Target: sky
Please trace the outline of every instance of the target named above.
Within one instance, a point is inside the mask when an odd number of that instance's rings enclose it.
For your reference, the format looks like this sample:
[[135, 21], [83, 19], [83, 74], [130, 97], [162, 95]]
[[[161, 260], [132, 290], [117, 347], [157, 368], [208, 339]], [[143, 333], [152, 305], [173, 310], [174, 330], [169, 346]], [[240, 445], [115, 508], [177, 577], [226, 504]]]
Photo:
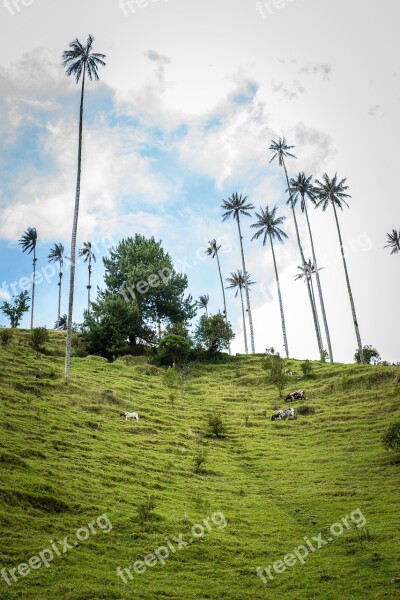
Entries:
[[[186, 273], [193, 298], [208, 292], [212, 314], [222, 309], [222, 297], [216, 262], [204, 255], [207, 242], [215, 237], [222, 245], [220, 256], [224, 278], [242, 266], [235, 222], [221, 222], [221, 203], [237, 191], [257, 208], [277, 205], [289, 240], [275, 247], [291, 357], [318, 359], [318, 349], [305, 284], [294, 279], [300, 262], [293, 221], [287, 203], [285, 175], [277, 163], [269, 164], [271, 141], [286, 136], [297, 158], [286, 162], [290, 178], [302, 171], [319, 179], [325, 173], [347, 179], [351, 198], [339, 217], [362, 342], [376, 347], [385, 361], [400, 362], [399, 257], [385, 248], [387, 232], [400, 228], [399, 197], [394, 183], [398, 167], [400, 80], [398, 25], [400, 14], [399, 0], [367, 0], [260, 0], [70, 0], [66, 2], [43, 0], [0, 0], [0, 302], [29, 287], [32, 257], [22, 253], [17, 240], [29, 226], [38, 228], [38, 268], [44, 279], [36, 288], [35, 325], [53, 327], [57, 316], [57, 275], [46, 260], [51, 246], [61, 241], [69, 253], [75, 191], [78, 135], [79, 87], [65, 73], [60, 58], [73, 38], [85, 43], [89, 33], [95, 35], [94, 50], [107, 56], [98, 82], [88, 82], [84, 118], [83, 169], [77, 244], [92, 240], [97, 260], [93, 268], [93, 290], [104, 285], [102, 257], [122, 238], [139, 233], [160, 240], [179, 271]], [[309, 208], [335, 361], [352, 362], [357, 347], [333, 211]], [[252, 240], [254, 216], [242, 219], [244, 251], [253, 286], [250, 293], [257, 353], [271, 346], [284, 353], [276, 284], [270, 248]], [[236, 334], [232, 352], [244, 352], [240, 301], [227, 289], [228, 315]], [[73, 321], [81, 322], [86, 303], [86, 264], [78, 266]], [[297, 214], [306, 258], [311, 255], [304, 215]], [[67, 313], [68, 277], [64, 277], [61, 313]], [[29, 313], [21, 325], [29, 327]], [[0, 314], [0, 326], [8, 323]]]

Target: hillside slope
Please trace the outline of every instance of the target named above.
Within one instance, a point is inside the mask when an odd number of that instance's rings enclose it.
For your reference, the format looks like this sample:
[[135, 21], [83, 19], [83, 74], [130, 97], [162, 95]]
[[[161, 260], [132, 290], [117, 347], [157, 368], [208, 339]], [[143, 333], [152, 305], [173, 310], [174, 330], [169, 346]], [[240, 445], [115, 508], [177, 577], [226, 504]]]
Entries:
[[[120, 359], [111, 364], [98, 357], [74, 358], [70, 386], [63, 382], [63, 357], [46, 355], [38, 359], [28, 344], [29, 332], [18, 332], [10, 347], [0, 348], [1, 435], [0, 440], [0, 516], [1, 528], [0, 569], [5, 569], [10, 585], [0, 577], [0, 598], [32, 600], [209, 599], [255, 600], [259, 598], [301, 600], [312, 597], [326, 600], [400, 598], [399, 510], [400, 459], [384, 451], [381, 434], [391, 422], [400, 421], [400, 368], [313, 363], [315, 377], [303, 380], [298, 361], [292, 361], [291, 389], [304, 388], [309, 398], [305, 403], [315, 408], [315, 413], [293, 421], [271, 422], [271, 414], [285, 403], [279, 402], [274, 388], [267, 384], [259, 356], [234, 356], [229, 364], [192, 366], [175, 392], [166, 386], [162, 370], [149, 365], [141, 358]], [[305, 557], [264, 583], [256, 573], [257, 567], [266, 568], [320, 533], [327, 539], [331, 525], [352, 514], [354, 519], [326, 545]], [[117, 573], [163, 546], [169, 547], [169, 556], [162, 562], [132, 571], [125, 584]], [[205, 437], [208, 413], [220, 412], [229, 429], [224, 440]], [[9, 572], [51, 546], [51, 540], [59, 550], [48, 563], [14, 571], [16, 582]], [[204, 471], [194, 471], [194, 457], [204, 445], [208, 453]], [[50, 347], [54, 355], [63, 345], [63, 333], [52, 332]], [[119, 414], [127, 409], [139, 412], [140, 421], [124, 421]], [[77, 542], [77, 529], [89, 530], [88, 539]], [[179, 549], [173, 538], [194, 541]], [[154, 511], [146, 509], [149, 500], [154, 503]], [[57, 544], [67, 536], [68, 547]]]

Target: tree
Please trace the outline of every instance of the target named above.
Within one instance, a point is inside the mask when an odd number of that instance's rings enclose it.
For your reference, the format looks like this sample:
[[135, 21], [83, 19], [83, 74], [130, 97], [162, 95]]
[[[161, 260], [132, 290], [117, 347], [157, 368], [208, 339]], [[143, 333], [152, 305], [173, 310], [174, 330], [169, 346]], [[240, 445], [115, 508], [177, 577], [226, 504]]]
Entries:
[[208, 315], [208, 311], [209, 295], [207, 294], [205, 294], [200, 296], [198, 301], [197, 302], [197, 306], [201, 309], [205, 309], [206, 313], [206, 315]]
[[191, 345], [189, 341], [183, 337], [178, 335], [170, 334], [162, 338], [159, 343], [158, 354], [160, 358], [170, 361], [173, 367], [178, 363], [186, 361], [189, 355], [191, 349]]
[[228, 200], [224, 200], [221, 208], [225, 211], [222, 216], [223, 222], [232, 217], [237, 221], [241, 253], [243, 274], [245, 282], [245, 290], [249, 323], [252, 353], [255, 353], [254, 333], [250, 302], [249, 290], [246, 284], [247, 280], [247, 272], [243, 248], [243, 238], [240, 225], [240, 216], [251, 216], [249, 211], [254, 209], [254, 207], [251, 203], [247, 203], [247, 197], [244, 197], [235, 192]]
[[330, 204], [333, 208], [339, 240], [345, 275], [347, 287], [351, 308], [353, 320], [357, 341], [360, 358], [361, 362], [364, 362], [363, 355], [363, 348], [356, 313], [347, 267], [343, 246], [342, 238], [337, 213], [337, 208], [343, 210], [343, 204], [348, 205], [345, 199], [352, 197], [345, 192], [348, 190], [345, 179], [338, 181], [337, 172], [332, 179], [326, 173], [323, 175], [322, 182], [316, 179], [316, 191], [318, 199], [316, 207], [321, 207], [324, 212]]
[[210, 356], [214, 356], [224, 349], [228, 349], [230, 343], [234, 336], [230, 323], [226, 321], [221, 313], [209, 316], [203, 314], [197, 325], [194, 336], [195, 341], [202, 346], [206, 348]]
[[26, 290], [15, 297], [12, 304], [6, 301], [3, 304], [1, 308], [2, 312], [10, 319], [10, 324], [11, 328], [17, 328], [19, 325], [22, 318], [23, 314], [29, 311], [29, 296]]
[[54, 329], [61, 330], [67, 330], [67, 323], [68, 319], [66, 314], [60, 316], [58, 320], [55, 324]]
[[209, 244], [205, 252], [209, 256], [214, 259], [215, 258], [217, 259], [217, 263], [220, 280], [223, 298], [223, 303], [224, 309], [223, 313], [227, 321], [227, 312], [225, 292], [220, 264], [219, 257], [218, 253], [221, 247], [222, 246], [218, 245], [216, 239], [214, 239], [208, 242]]
[[247, 272], [246, 279], [242, 271], [238, 269], [236, 272], [231, 273], [231, 277], [230, 277], [225, 280], [231, 284], [226, 289], [236, 289], [235, 296], [236, 298], [240, 292], [240, 295], [242, 312], [244, 337], [245, 353], [248, 354], [247, 336], [245, 315], [242, 289], [249, 289], [251, 285], [255, 283], [250, 280], [250, 276]]
[[63, 266], [64, 246], [60, 243], [56, 243], [49, 253], [48, 258], [49, 262], [58, 263], [59, 267], [59, 276], [58, 289], [59, 287], [58, 300], [57, 327], [55, 328], [59, 328], [60, 320], [61, 298], [61, 294], [63, 271], [62, 273]]
[[91, 264], [92, 260], [96, 263], [96, 257], [93, 251], [91, 242], [84, 242], [83, 247], [79, 251], [79, 256], [84, 258], [84, 263], [88, 262], [88, 283], [87, 287], [88, 293], [88, 311], [90, 311], [90, 301], [91, 279], [92, 269]]
[[289, 378], [286, 372], [286, 365], [285, 360], [281, 357], [279, 353], [275, 353], [274, 347], [266, 350], [266, 353], [262, 361], [262, 366], [269, 374], [269, 379], [272, 384], [277, 388], [279, 395], [279, 399], [283, 398], [282, 397], [282, 393], [287, 382]]
[[33, 266], [32, 289], [31, 316], [31, 321], [30, 328], [33, 329], [34, 303], [35, 294], [36, 266], [37, 260], [36, 256], [37, 234], [36, 228], [28, 228], [21, 237], [18, 243], [22, 246], [23, 253], [28, 252], [30, 255], [33, 251]]
[[73, 311], [76, 252], [76, 243], [78, 222], [81, 181], [82, 146], [83, 126], [83, 112], [86, 72], [91, 80], [99, 80], [98, 70], [99, 66], [105, 66], [104, 60], [105, 55], [92, 52], [92, 48], [94, 39], [92, 35], [89, 35], [85, 47], [76, 39], [68, 46], [72, 49], [64, 51], [63, 56], [63, 64], [66, 69], [67, 76], [73, 75], [77, 84], [78, 84], [82, 74], [78, 144], [78, 154], [77, 177], [75, 201], [73, 221], [71, 241], [71, 249], [70, 258], [71, 262], [70, 277], [68, 311], [68, 318], [66, 342], [65, 375], [66, 380], [69, 381], [70, 377], [70, 367], [71, 351]]
[[318, 270], [322, 269], [316, 269], [310, 257], [304, 266], [297, 266], [300, 272], [295, 276], [295, 280], [299, 280], [303, 279], [309, 281], [312, 298], [313, 303], [317, 312], [317, 307], [313, 284], [312, 280], [312, 276], [317, 274]]
[[355, 353], [354, 358], [355, 362], [361, 364], [359, 363], [370, 364], [376, 364], [380, 362], [381, 358], [379, 353], [376, 348], [375, 348], [370, 345], [365, 345], [363, 348], [363, 359], [361, 359], [360, 354], [358, 348]]
[[36, 327], [31, 332], [31, 340], [30, 342], [32, 347], [38, 352], [44, 350], [44, 344], [49, 341], [49, 334], [46, 327]]
[[392, 233], [387, 233], [387, 239], [388, 243], [385, 247], [385, 248], [389, 247], [393, 250], [391, 250], [391, 255], [395, 254], [400, 252], [400, 228], [398, 231], [394, 229], [393, 228]]
[[[298, 246], [300, 252], [302, 265], [304, 266], [305, 262], [304, 254], [301, 242], [297, 220], [292, 195], [290, 191], [290, 184], [285, 161], [285, 158], [295, 158], [297, 157], [288, 151], [295, 147], [287, 145], [285, 138], [279, 138], [278, 142], [274, 141], [273, 140], [269, 148], [273, 153], [272, 157], [269, 162], [271, 163], [275, 158], [278, 158], [279, 165], [284, 168], [284, 171], [287, 184], [287, 190], [289, 194], [288, 204], [290, 205], [294, 221]], [[321, 334], [318, 320], [318, 316], [313, 305], [309, 283], [307, 283], [307, 287], [313, 318], [314, 325], [320, 354], [323, 349]]]
[[258, 230], [253, 237], [252, 240], [257, 239], [263, 236], [263, 246], [265, 246], [269, 238], [271, 247], [274, 265], [280, 308], [281, 320], [284, 344], [285, 351], [287, 359], [289, 357], [289, 353], [283, 304], [274, 248], [273, 240], [276, 239], [283, 244], [283, 240], [288, 237], [284, 231], [280, 227], [283, 223], [286, 217], [278, 217], [277, 214], [278, 207], [276, 205], [271, 211], [267, 205], [265, 210], [260, 207], [260, 213], [256, 213], [258, 221], [250, 226], [253, 228], [257, 228]]
[[[325, 332], [327, 341], [330, 362], [333, 363], [333, 355], [330, 335], [324, 301], [317, 260], [312, 232], [307, 207], [307, 198], [315, 205], [317, 200], [316, 193], [312, 180], [312, 176], [306, 177], [305, 172], [300, 172], [296, 179], [290, 179], [290, 191], [294, 207], [295, 207], [300, 196], [302, 202], [300, 203], [301, 211], [305, 214], [307, 223], [311, 246], [313, 262], [315, 269], [315, 273]], [[315, 307], [315, 314], [318, 314], [316, 305], [314, 301]], [[310, 278], [310, 285], [312, 293], [312, 281]]]

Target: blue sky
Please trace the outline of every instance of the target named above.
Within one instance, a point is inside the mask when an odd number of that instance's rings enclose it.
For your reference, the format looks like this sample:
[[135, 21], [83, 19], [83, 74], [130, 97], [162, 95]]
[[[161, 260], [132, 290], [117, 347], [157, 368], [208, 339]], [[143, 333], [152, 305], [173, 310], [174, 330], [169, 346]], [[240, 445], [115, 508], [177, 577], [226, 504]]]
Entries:
[[[301, 170], [320, 178], [324, 171], [348, 178], [351, 193], [350, 208], [339, 215], [363, 342], [377, 346], [385, 360], [400, 361], [400, 350], [393, 332], [399, 330], [398, 291], [398, 258], [383, 248], [387, 232], [400, 226], [400, 212], [391, 181], [398, 165], [399, 111], [400, 94], [395, 0], [387, 0], [384, 11], [370, 0], [332, 3], [327, 0], [294, 0], [262, 16], [252, 1], [173, 0], [154, 2], [125, 15], [117, 0], [100, 5], [92, 0], [56, 4], [37, 0], [12, 14], [3, 6], [0, 22], [0, 134], [0, 297], [8, 298], [2, 282], [9, 284], [30, 275], [31, 256], [23, 255], [16, 242], [27, 226], [38, 228], [38, 269], [45, 267], [50, 246], [62, 241], [68, 255], [75, 187], [79, 88], [63, 74], [61, 53], [75, 36], [85, 42], [88, 32], [95, 34], [95, 50], [108, 55], [98, 83], [88, 83], [86, 98], [82, 190], [78, 240], [98, 243], [97, 261], [93, 269], [93, 286], [102, 286], [102, 256], [111, 244], [137, 232], [160, 239], [179, 269], [187, 270], [191, 295], [209, 294], [212, 313], [222, 308], [217, 265], [203, 254], [208, 241], [214, 237], [223, 242], [221, 261], [225, 277], [241, 266], [235, 223], [221, 223], [220, 203], [235, 191], [247, 195], [255, 207], [277, 204], [286, 218], [287, 243], [276, 249], [288, 330], [290, 355], [302, 358], [318, 356], [304, 284], [293, 281], [299, 261], [292, 220], [285, 204], [285, 183], [278, 165], [268, 165], [270, 141], [284, 135], [295, 147], [297, 159], [287, 163], [291, 177]], [[312, 221], [336, 360], [351, 362], [356, 344], [332, 214], [311, 211]], [[275, 281], [269, 249], [250, 241], [252, 219], [243, 219], [243, 232], [248, 268], [256, 284], [251, 291], [257, 351], [273, 346], [283, 350]], [[38, 285], [35, 324], [53, 326], [57, 309], [57, 278]], [[244, 350], [239, 303], [228, 290], [228, 312], [236, 332], [234, 351]], [[78, 267], [74, 319], [80, 322], [86, 302], [86, 264]], [[306, 255], [310, 252], [304, 220], [299, 218]], [[64, 277], [62, 312], [66, 312], [68, 277]]]

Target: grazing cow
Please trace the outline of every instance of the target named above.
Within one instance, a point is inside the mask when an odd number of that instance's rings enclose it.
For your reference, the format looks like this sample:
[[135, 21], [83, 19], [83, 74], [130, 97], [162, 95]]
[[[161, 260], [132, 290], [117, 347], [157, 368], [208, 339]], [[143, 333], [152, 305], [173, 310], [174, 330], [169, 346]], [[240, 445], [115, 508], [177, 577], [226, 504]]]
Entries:
[[287, 402], [301, 399], [306, 400], [308, 399], [305, 395], [303, 390], [297, 390], [293, 392], [288, 394], [285, 398], [286, 403]]
[[285, 373], [286, 376], [293, 376], [293, 372], [290, 370], [286, 370]]
[[284, 420], [287, 418], [291, 419], [295, 419], [296, 418], [296, 414], [294, 410], [295, 409], [290, 408], [289, 409], [285, 409], [285, 410], [281, 409], [274, 414], [271, 418], [272, 421], [277, 420]]
[[120, 414], [120, 416], [124, 418], [124, 420], [128, 420], [129, 418], [136, 419], [137, 422], [139, 420], [139, 416], [138, 413], [134, 412], [125, 412]]

